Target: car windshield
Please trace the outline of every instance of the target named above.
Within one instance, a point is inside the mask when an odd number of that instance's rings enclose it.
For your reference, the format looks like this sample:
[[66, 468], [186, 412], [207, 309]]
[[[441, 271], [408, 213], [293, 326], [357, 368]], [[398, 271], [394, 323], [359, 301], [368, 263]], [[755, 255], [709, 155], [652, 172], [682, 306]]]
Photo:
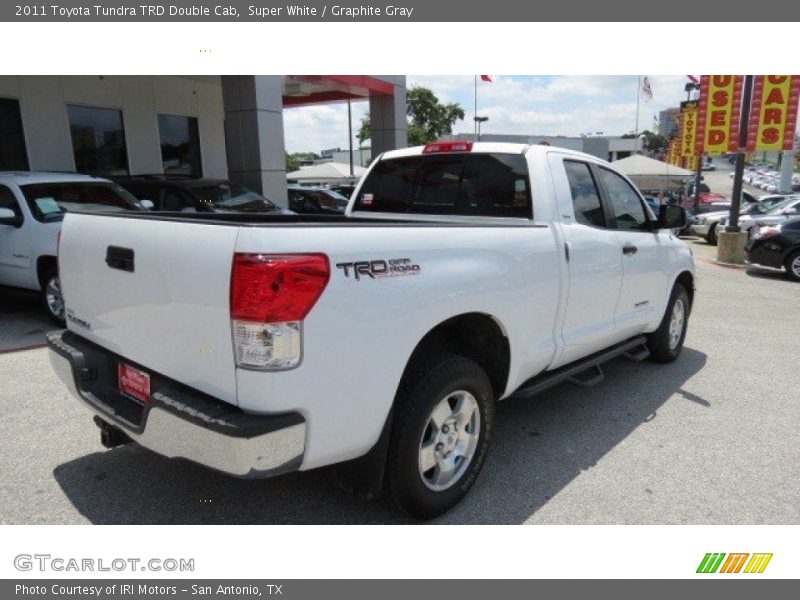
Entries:
[[116, 184], [108, 182], [56, 182], [53, 183], [29, 184], [20, 186], [33, 215], [38, 221], [45, 222], [60, 220], [66, 212], [73, 211], [100, 212], [114, 212], [128, 210], [142, 210], [135, 198], [122, 188]]
[[209, 202], [218, 210], [223, 210], [249, 212], [278, 211], [279, 207], [259, 194], [239, 184], [227, 183], [221, 183], [212, 185], [194, 187], [192, 191], [204, 202]]

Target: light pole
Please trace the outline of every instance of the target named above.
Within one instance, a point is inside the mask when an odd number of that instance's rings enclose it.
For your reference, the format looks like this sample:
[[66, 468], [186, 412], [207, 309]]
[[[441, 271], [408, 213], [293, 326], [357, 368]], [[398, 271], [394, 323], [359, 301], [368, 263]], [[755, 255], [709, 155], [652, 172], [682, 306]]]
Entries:
[[481, 135], [481, 124], [489, 120], [488, 116], [477, 116], [473, 117], [477, 127], [477, 137], [476, 141], [480, 141]]

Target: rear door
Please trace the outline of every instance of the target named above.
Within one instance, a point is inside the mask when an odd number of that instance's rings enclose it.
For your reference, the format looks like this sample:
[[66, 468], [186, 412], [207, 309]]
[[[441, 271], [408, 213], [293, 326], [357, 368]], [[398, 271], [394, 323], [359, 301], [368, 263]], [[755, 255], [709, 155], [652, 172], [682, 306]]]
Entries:
[[69, 213], [64, 219], [59, 257], [68, 328], [131, 362], [232, 403], [237, 402], [229, 307], [230, 272], [239, 226], [216, 223], [101, 216]]
[[551, 154], [550, 159], [559, 211], [564, 236], [569, 278], [565, 312], [562, 326], [563, 352], [552, 366], [560, 366], [602, 349], [612, 343], [615, 336], [614, 314], [622, 284], [622, 258], [618, 239], [609, 225], [593, 170], [588, 162]]
[[667, 279], [665, 239], [650, 224], [643, 198], [627, 180], [617, 173], [599, 165], [596, 169], [606, 203], [611, 212], [609, 219], [618, 239], [620, 256], [622, 257], [623, 275], [622, 287], [614, 316], [618, 333], [623, 337], [629, 337], [643, 331], [651, 322], [655, 313], [661, 314], [666, 291]]

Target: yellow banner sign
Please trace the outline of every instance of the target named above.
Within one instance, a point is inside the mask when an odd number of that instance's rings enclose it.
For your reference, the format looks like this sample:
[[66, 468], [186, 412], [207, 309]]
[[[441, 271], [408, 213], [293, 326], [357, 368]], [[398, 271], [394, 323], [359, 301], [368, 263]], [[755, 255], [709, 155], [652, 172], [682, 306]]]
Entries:
[[743, 77], [731, 75], [703, 75], [701, 79], [701, 85], [697, 120], [696, 149], [696, 154], [723, 154], [729, 152], [737, 152], [739, 148], [739, 133]]
[[681, 113], [679, 133], [679, 153], [681, 157], [692, 156], [695, 154], [695, 143], [697, 123], [698, 101], [683, 101], [680, 107]]
[[752, 100], [749, 121], [747, 151], [776, 151], [793, 149], [798, 107], [798, 97], [800, 93], [800, 75], [762, 75], [754, 77]]

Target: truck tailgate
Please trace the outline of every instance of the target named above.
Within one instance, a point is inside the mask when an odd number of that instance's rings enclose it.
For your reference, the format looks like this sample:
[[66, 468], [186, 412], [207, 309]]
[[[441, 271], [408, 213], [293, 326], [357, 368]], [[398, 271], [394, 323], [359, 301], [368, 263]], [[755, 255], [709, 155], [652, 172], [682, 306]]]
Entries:
[[69, 213], [64, 220], [59, 255], [62, 289], [66, 303], [68, 328], [87, 339], [140, 365], [232, 404], [236, 404], [236, 377], [232, 345], [229, 305], [229, 291], [232, 260], [239, 227], [231, 225], [169, 221], [146, 218], [129, 218]]

